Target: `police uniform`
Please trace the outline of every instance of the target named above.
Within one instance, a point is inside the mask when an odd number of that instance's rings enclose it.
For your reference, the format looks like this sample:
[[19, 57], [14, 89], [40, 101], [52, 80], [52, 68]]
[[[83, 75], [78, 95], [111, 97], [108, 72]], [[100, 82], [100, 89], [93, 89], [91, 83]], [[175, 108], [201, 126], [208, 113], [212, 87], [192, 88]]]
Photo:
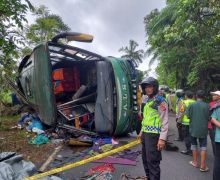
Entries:
[[[184, 114], [183, 118], [182, 119], [182, 124], [183, 128], [182, 126], [183, 131], [185, 144], [186, 148], [186, 151], [182, 151], [182, 153], [187, 153], [191, 151], [190, 149], [191, 145], [191, 139], [189, 131], [190, 120], [187, 116], [187, 115]], [[187, 99], [183, 101], [183, 102], [185, 106], [184, 111], [186, 111], [186, 108], [191, 104], [195, 102], [195, 100], [191, 99]]]
[[184, 138], [182, 127], [182, 119], [184, 115], [184, 111], [183, 107], [184, 101], [183, 97], [181, 97], [177, 99], [176, 104], [176, 124], [178, 131], [178, 136], [179, 136], [177, 140], [178, 140], [182, 141]]
[[142, 158], [145, 171], [147, 178], [148, 176], [150, 180], [159, 180], [160, 178], [160, 161], [162, 160], [161, 153], [162, 152], [157, 149], [157, 144], [160, 138], [161, 139], [165, 141], [166, 141], [167, 137], [168, 127], [168, 107], [166, 102], [164, 98], [156, 95], [156, 96], [151, 99], [149, 98], [146, 103], [144, 107], [143, 115], [142, 128]]

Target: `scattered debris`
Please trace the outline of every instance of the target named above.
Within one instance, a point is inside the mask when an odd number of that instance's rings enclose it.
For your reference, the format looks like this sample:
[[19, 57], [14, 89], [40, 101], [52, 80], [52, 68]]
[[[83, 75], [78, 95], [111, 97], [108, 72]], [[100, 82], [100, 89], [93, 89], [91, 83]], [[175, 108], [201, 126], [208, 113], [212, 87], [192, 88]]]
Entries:
[[121, 180], [147, 180], [149, 179], [145, 176], [141, 176], [133, 177], [129, 174], [125, 173], [122, 173], [121, 176]]
[[63, 144], [64, 143], [64, 139], [51, 139], [51, 141], [50, 142], [56, 145]]
[[93, 142], [96, 144], [102, 145], [107, 144], [112, 144], [112, 138], [111, 137], [107, 137], [103, 138], [97, 137], [99, 138], [92, 138]]
[[38, 135], [34, 138], [29, 141], [28, 143], [30, 144], [34, 144], [39, 145], [48, 143], [49, 140], [48, 137], [47, 138], [44, 134], [40, 134]]
[[45, 162], [39, 169], [40, 172], [44, 172], [47, 168], [49, 164], [53, 161], [57, 153], [62, 149], [63, 145], [59, 145], [61, 146], [56, 147], [54, 151]]
[[93, 144], [93, 142], [91, 141], [81, 141], [77, 139], [73, 138], [71, 138], [70, 140], [69, 138], [68, 145], [77, 146], [92, 146]]
[[80, 178], [80, 180], [112, 180], [113, 178], [112, 174], [108, 172], [99, 172], [101, 173], [96, 173], [92, 175], [88, 175]]
[[99, 163], [109, 163], [114, 164], [129, 165], [136, 166], [137, 164], [137, 162], [135, 161], [123, 158], [119, 158], [110, 156], [108, 157], [106, 157], [92, 162]]
[[111, 164], [105, 163], [107, 164], [104, 164], [94, 167], [89, 170], [87, 174], [90, 175], [92, 175], [99, 172], [107, 172], [111, 173], [115, 171], [115, 169], [113, 165]]
[[141, 151], [139, 150], [128, 149], [123, 151], [122, 151], [116, 154], [115, 157], [118, 157], [128, 159], [133, 161], [137, 161], [136, 160], [139, 155], [141, 155]]
[[99, 154], [102, 153], [109, 151], [112, 149], [113, 149], [113, 145], [111, 144], [107, 144], [100, 146], [101, 145], [97, 143], [96, 142], [88, 153], [90, 156], [94, 156]]
[[77, 138], [79, 141], [93, 141], [91, 137], [87, 135], [82, 135]]
[[37, 170], [34, 164], [31, 162], [24, 161], [22, 155], [19, 155], [14, 152], [2, 152], [4, 153], [0, 153], [0, 179], [3, 180], [24, 179], [22, 178], [24, 178], [32, 175], [37, 172]]
[[[4, 153], [0, 153], [0, 179], [3, 180], [18, 180], [23, 179], [30, 176], [35, 175], [33, 174], [37, 173], [37, 170], [35, 166], [32, 162], [24, 161], [22, 155], [19, 155], [14, 152], [2, 152]], [[61, 178], [54, 176], [50, 176], [52, 177], [45, 177], [44, 180], [62, 180]]]
[[114, 145], [118, 145], [120, 143], [114, 138], [112, 138], [111, 143]]
[[102, 164], [104, 165], [97, 166], [92, 168], [87, 172], [85, 176], [80, 178], [80, 180], [112, 180], [113, 178], [112, 174], [115, 170], [115, 169], [112, 164]]

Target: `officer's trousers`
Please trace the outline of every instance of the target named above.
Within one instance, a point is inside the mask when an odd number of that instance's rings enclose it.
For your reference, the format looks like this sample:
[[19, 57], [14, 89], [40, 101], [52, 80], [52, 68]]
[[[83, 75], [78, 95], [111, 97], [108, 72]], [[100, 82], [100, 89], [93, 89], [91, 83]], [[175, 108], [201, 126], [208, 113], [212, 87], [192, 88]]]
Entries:
[[189, 125], [183, 125], [182, 128], [184, 136], [184, 139], [187, 152], [188, 151], [190, 151], [191, 145], [191, 138], [189, 130]]
[[146, 175], [147, 176], [149, 180], [160, 180], [160, 162], [162, 159], [161, 155], [161, 151], [158, 151], [157, 149], [157, 145], [159, 138], [159, 134], [147, 133], [143, 132], [142, 137], [142, 156], [143, 164]]

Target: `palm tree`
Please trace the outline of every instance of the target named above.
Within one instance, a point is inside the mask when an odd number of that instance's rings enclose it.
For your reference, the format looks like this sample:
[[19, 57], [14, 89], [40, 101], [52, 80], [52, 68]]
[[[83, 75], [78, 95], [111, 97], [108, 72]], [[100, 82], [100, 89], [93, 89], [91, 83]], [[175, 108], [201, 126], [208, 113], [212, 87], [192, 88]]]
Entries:
[[130, 59], [134, 61], [137, 66], [138, 64], [143, 62], [142, 61], [142, 60], [144, 56], [144, 50], [141, 49], [137, 50], [135, 49], [139, 46], [137, 42], [133, 40], [130, 40], [129, 43], [129, 45], [125, 47], [120, 48], [119, 51], [120, 52], [124, 52], [125, 54], [121, 56], [123, 58]]

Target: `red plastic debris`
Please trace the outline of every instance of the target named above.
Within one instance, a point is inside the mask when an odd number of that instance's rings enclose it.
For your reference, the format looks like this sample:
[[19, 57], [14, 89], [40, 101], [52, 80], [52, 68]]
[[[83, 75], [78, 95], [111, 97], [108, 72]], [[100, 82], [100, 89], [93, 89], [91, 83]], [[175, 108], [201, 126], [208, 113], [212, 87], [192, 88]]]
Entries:
[[99, 172], [114, 172], [115, 170], [114, 166], [111, 164], [105, 163], [107, 164], [104, 164], [91, 168], [88, 172], [89, 175]]

